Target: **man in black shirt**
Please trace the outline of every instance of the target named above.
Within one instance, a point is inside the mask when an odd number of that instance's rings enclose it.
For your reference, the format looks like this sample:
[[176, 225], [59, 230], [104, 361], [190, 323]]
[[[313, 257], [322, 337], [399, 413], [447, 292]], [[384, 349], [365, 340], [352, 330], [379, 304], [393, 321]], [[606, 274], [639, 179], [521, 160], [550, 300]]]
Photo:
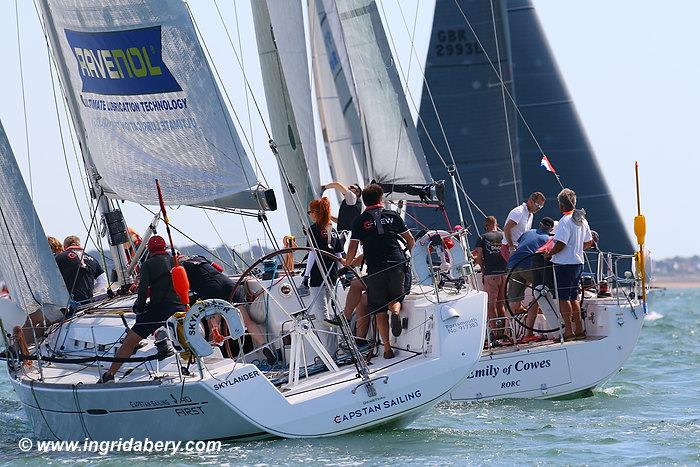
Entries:
[[481, 270], [484, 289], [488, 296], [488, 317], [490, 326], [494, 331], [499, 327], [494, 318], [505, 318], [506, 267], [506, 262], [501, 253], [501, 242], [503, 238], [503, 233], [497, 230], [497, 219], [493, 216], [488, 216], [484, 221], [485, 232], [477, 241], [475, 252], [476, 262], [481, 266]]
[[[121, 346], [115, 356], [119, 358], [128, 358], [133, 354], [140, 341], [146, 338], [157, 329], [165, 324], [166, 320], [175, 313], [185, 310], [185, 306], [181, 303], [180, 298], [174, 288], [171, 271], [174, 266], [174, 259], [167, 253], [165, 240], [161, 236], [155, 235], [148, 240], [149, 259], [143, 263], [140, 272], [137, 298], [133, 308], [136, 315], [136, 322], [128, 332]], [[114, 380], [114, 376], [123, 363], [115, 361], [108, 371], [103, 374], [98, 383], [105, 383]], [[145, 304], [148, 297], [150, 299], [149, 303]]]
[[79, 237], [75, 236], [67, 236], [63, 243], [64, 251], [56, 254], [55, 259], [63, 278], [67, 288], [73, 300], [79, 302], [92, 299], [93, 295], [93, 290], [106, 286], [106, 277], [103, 269], [97, 260], [90, 255], [85, 253], [81, 245]]
[[[239, 286], [234, 293], [235, 282], [223, 273], [223, 267], [216, 263], [208, 260], [202, 256], [179, 256], [179, 264], [184, 267], [188, 277], [190, 289], [195, 295], [190, 302], [200, 299], [222, 299], [238, 305], [247, 330], [256, 348], [264, 346], [266, 343], [264, 331], [249, 317], [246, 307], [248, 301], [244, 286]], [[208, 321], [212, 341], [220, 346], [224, 341], [224, 337], [221, 333], [221, 315], [213, 315]], [[269, 348], [265, 347], [261, 349], [269, 364], [275, 364], [276, 358]], [[231, 349], [228, 353], [232, 355]]]
[[332, 217], [332, 220], [337, 222], [337, 232], [349, 231], [352, 229], [352, 225], [355, 219], [362, 213], [361, 190], [358, 184], [353, 184], [346, 188], [341, 182], [332, 182], [322, 187], [322, 191], [333, 188], [340, 192], [344, 198], [340, 205], [337, 218]]
[[406, 292], [404, 287], [405, 271], [408, 263], [398, 238], [403, 237], [409, 252], [415, 244], [415, 240], [398, 213], [383, 208], [383, 190], [379, 184], [371, 184], [362, 191], [362, 199], [367, 209], [354, 221], [346, 264], [351, 264], [355, 257], [359, 243], [362, 243], [364, 257], [367, 268], [368, 275], [363, 278], [367, 287], [368, 309], [376, 315], [377, 326], [384, 346], [384, 358], [393, 358], [394, 354], [389, 341], [389, 321], [385, 312], [388, 308], [391, 315], [391, 332], [396, 336], [401, 335], [401, 321], [399, 315], [401, 307], [401, 300]]

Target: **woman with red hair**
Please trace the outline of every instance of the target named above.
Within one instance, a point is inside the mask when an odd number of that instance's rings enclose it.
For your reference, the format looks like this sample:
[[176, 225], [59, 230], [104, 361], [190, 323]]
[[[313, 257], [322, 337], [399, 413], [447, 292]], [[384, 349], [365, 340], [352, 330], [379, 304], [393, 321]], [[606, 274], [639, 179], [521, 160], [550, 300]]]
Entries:
[[308, 213], [312, 222], [308, 246], [315, 249], [309, 255], [304, 275], [311, 289], [311, 304], [309, 308], [315, 311], [322, 312], [325, 320], [333, 324], [338, 322], [331, 317], [328, 308], [328, 296], [330, 292], [324, 283], [324, 275], [326, 276], [329, 284], [334, 285], [337, 279], [338, 261], [327, 254], [317, 253], [316, 249], [341, 259], [343, 247], [336, 230], [332, 227], [331, 220], [330, 201], [326, 196], [320, 199], [314, 200], [309, 204]]

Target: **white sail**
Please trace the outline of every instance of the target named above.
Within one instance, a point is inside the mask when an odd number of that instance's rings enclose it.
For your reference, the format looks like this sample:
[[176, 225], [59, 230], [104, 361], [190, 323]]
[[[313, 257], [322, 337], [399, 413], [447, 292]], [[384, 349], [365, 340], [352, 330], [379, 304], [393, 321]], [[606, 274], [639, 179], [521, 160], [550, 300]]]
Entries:
[[317, 196], [320, 186], [318, 163], [314, 131], [308, 63], [307, 59], [302, 6], [300, 0], [251, 0], [257, 43], [272, 134], [278, 149], [280, 170], [294, 187], [298, 196], [299, 212], [294, 209], [292, 197], [288, 191], [283, 189], [291, 233], [296, 236], [303, 235], [302, 224], [299, 215], [305, 215], [308, 203]]
[[30, 313], [41, 309], [48, 320], [55, 321], [62, 317], [61, 309], [67, 307], [69, 300], [68, 292], [53, 255], [47, 242], [47, 238], [34, 208], [33, 204], [3, 127], [0, 122], [0, 276], [7, 283], [11, 299], [17, 303], [25, 312]]
[[336, 4], [354, 81], [363, 126], [367, 136], [365, 149], [368, 159], [369, 173], [377, 182], [389, 184], [427, 184], [433, 182], [420, 143], [376, 4], [374, 0], [337, 0]]
[[234, 126], [198, 39], [186, 5], [180, 0], [125, 0], [113, 1], [41, 0], [40, 5], [47, 34], [57, 61], [74, 120], [88, 145], [82, 148], [88, 166], [107, 196], [147, 204], [157, 203], [154, 179], [158, 178], [169, 204], [204, 205], [251, 208], [258, 206], [250, 189], [257, 185], [256, 176]]
[[346, 72], [349, 68], [344, 47], [338, 48], [335, 37], [339, 37], [340, 25], [334, 3], [327, 0], [310, 0], [309, 5], [309, 25], [311, 36], [312, 66], [314, 73], [317, 104], [330, 170], [334, 179], [346, 185], [367, 181], [367, 166], [364, 155], [364, 145], [362, 131], [354, 98], [354, 86], [350, 86]]

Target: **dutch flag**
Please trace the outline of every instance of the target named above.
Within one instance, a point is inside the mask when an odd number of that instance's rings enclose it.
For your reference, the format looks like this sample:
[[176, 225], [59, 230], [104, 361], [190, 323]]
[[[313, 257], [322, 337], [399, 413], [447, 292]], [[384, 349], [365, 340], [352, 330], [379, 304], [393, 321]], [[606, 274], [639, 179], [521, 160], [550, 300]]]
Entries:
[[548, 171], [553, 173], [556, 174], [556, 172], [553, 166], [548, 159], [546, 155], [543, 155], [540, 165]]

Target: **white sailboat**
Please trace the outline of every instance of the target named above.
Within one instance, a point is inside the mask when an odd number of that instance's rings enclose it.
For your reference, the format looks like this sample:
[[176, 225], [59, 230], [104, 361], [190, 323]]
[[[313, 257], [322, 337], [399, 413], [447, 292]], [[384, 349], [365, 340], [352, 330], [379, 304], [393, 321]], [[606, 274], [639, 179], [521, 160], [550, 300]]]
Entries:
[[[591, 283], [583, 294], [582, 305], [587, 338], [573, 342], [564, 342], [555, 293], [551, 290], [530, 290], [527, 307], [538, 305], [543, 311], [534, 327], [542, 341], [502, 346], [488, 338], [480, 361], [470, 374], [449, 396], [452, 401], [476, 401], [507, 398], [555, 398], [587, 395], [618, 373], [633, 351], [644, 321], [643, 286], [636, 255], [597, 252], [588, 253], [587, 269]], [[363, 40], [381, 31], [381, 19], [374, 2], [315, 0], [310, 8], [311, 22], [316, 21], [316, 34], [312, 34], [317, 97], [332, 174], [346, 184], [354, 183], [359, 177], [352, 167], [360, 167], [359, 180], [381, 180], [391, 169], [389, 157], [374, 165], [372, 153], [395, 154], [399, 165], [403, 165], [401, 150], [412, 147], [423, 158], [423, 149], [411, 139], [415, 132], [407, 128], [404, 139], [384, 137], [388, 131], [402, 129], [396, 121], [410, 118], [405, 100], [396, 108], [401, 110], [393, 119], [373, 121], [361, 129], [361, 103], [368, 101], [382, 105], [385, 101], [373, 94], [378, 89], [390, 89], [401, 99], [397, 68], [385, 39]], [[423, 96], [427, 121], [419, 121], [426, 153], [438, 152], [438, 148], [449, 148], [451, 141], [443, 128], [440, 111], [432, 95], [444, 95], [442, 103], [456, 131], [448, 136], [460, 140], [467, 134], [475, 135], [468, 141], [482, 145], [475, 149], [475, 161], [467, 165], [469, 171], [475, 171], [473, 183], [490, 174], [479, 174], [479, 170], [494, 170], [495, 164], [483, 164], [484, 158], [507, 157], [500, 153], [509, 149], [508, 139], [515, 138], [515, 124], [524, 114], [516, 115], [500, 87], [511, 89], [510, 68], [495, 62], [499, 45], [503, 51], [511, 39], [502, 30], [506, 9], [516, 15], [532, 15], [530, 2], [500, 2], [469, 4], [438, 1], [429, 57], [435, 67], [432, 92], [426, 79]], [[497, 108], [479, 110], [502, 118], [506, 105], [506, 120], [497, 124], [490, 118], [483, 118], [478, 112], [467, 117], [462, 114], [485, 102], [484, 97], [475, 97], [463, 106], [459, 104], [460, 93], [470, 97], [479, 92], [487, 94]], [[519, 315], [508, 321], [508, 332], [514, 341], [525, 334], [524, 319]], [[448, 79], [445, 74], [450, 66], [458, 68], [467, 65], [459, 76], [472, 77], [473, 88]], [[459, 222], [463, 220], [460, 197], [468, 204], [473, 202], [460, 192], [454, 179]], [[380, 56], [358, 51], [368, 43], [379, 44]], [[521, 28], [532, 34], [542, 34], [520, 16]], [[476, 85], [485, 79], [501, 82], [491, 90]], [[386, 67], [366, 67], [369, 57], [384, 63]], [[413, 170], [414, 178], [403, 183], [428, 183]], [[526, 88], [527, 99], [547, 90]], [[463, 52], [444, 53], [446, 41]], [[341, 26], [362, 20], [356, 18], [372, 18], [363, 24], [351, 25], [347, 31]], [[431, 274], [424, 270], [413, 272], [418, 281]], [[481, 20], [475, 27], [465, 22], [469, 16]], [[526, 45], [521, 43], [516, 48], [527, 58]], [[467, 160], [472, 148], [459, 148]], [[455, 177], [455, 166], [441, 168]], [[539, 41], [531, 54], [542, 53]], [[483, 48], [473, 55], [466, 47]], [[507, 168], [503, 173], [510, 174], [510, 163], [503, 162]], [[478, 274], [471, 283], [482, 284]], [[509, 122], [507, 111], [514, 114]], [[479, 136], [483, 130], [489, 138]]]
[[[336, 333], [307, 311], [311, 300], [296, 293], [301, 277], [273, 264], [284, 264], [285, 249], [260, 258], [237, 282], [254, 297], [248, 307], [249, 322], [236, 307], [213, 300], [195, 304], [184, 317], [170, 318], [167, 328], [146, 339], [133, 357], [126, 360], [114, 383], [95, 384], [105, 365], [115, 361], [115, 350], [136, 316], [130, 311], [135, 297], [128, 294], [96, 301], [79, 308], [73, 317], [51, 326], [29, 351], [14, 336], [10, 313], [2, 313], [9, 377], [38, 438], [106, 440], [131, 437], [170, 440], [241, 438], [276, 435], [291, 438], [329, 436], [385, 425], [404, 426], [447, 395], [466, 376], [479, 358], [485, 327], [485, 294], [465, 286], [436, 288], [435, 284], [417, 284], [405, 299], [402, 313], [407, 329], [390, 343], [399, 354], [393, 359], [374, 358], [369, 366], [345, 325]], [[272, 192], [258, 183], [203, 52], [185, 3], [178, 1], [148, 0], [104, 1], [42, 0], [38, 5], [80, 142], [92, 189], [104, 217], [110, 221], [109, 238], [121, 291], [127, 287], [136, 261], [127, 262], [123, 249], [125, 225], [114, 200], [157, 204], [153, 179], [158, 177], [169, 203], [230, 209], [254, 209], [265, 221], [264, 210], [275, 206]], [[305, 209], [304, 180], [314, 180], [312, 163], [290, 175], [284, 163], [302, 160], [292, 141], [308, 151], [313, 144], [305, 134], [304, 90], [291, 85], [285, 50], [259, 37], [259, 42], [282, 63], [281, 73], [266, 80], [266, 94], [277, 88], [281, 101], [293, 108], [286, 120], [272, 124], [273, 145], [281, 162], [283, 182], [290, 188], [291, 209]], [[42, 233], [25, 223], [2, 228], [4, 247], [16, 248], [29, 231], [34, 233], [27, 261], [49, 277], [43, 282], [51, 294], [31, 296], [46, 311], [69, 301]], [[223, 358], [219, 349], [203, 340], [197, 323], [211, 314], [222, 314], [240, 350], [235, 358]], [[262, 347], [245, 352], [246, 327], [254, 322], [265, 327], [266, 347], [279, 356], [276, 367], [261, 363]], [[255, 14], [259, 33], [279, 18], [281, 2], [267, 0]], [[6, 138], [0, 139], [6, 169], [0, 176], [15, 184], [22, 183]], [[35, 226], [40, 226], [25, 187], [22, 195], [8, 201], [18, 204]], [[0, 264], [4, 278], [13, 270], [27, 272], [27, 266], [8, 254], [8, 264]], [[34, 288], [30, 276], [10, 293], [24, 297]], [[23, 317], [36, 308], [19, 301], [13, 315]], [[424, 259], [429, 245], [420, 241], [413, 254]], [[456, 259], [451, 268], [458, 273], [466, 263]], [[335, 301], [343, 299], [342, 286], [329, 284], [337, 290]], [[281, 144], [280, 130], [290, 138]], [[420, 167], [421, 159], [414, 156], [414, 167]], [[420, 174], [428, 174], [423, 159]], [[261, 276], [249, 273], [267, 269]], [[177, 352], [169, 352], [169, 340]], [[60, 316], [45, 314], [51, 321]]]

